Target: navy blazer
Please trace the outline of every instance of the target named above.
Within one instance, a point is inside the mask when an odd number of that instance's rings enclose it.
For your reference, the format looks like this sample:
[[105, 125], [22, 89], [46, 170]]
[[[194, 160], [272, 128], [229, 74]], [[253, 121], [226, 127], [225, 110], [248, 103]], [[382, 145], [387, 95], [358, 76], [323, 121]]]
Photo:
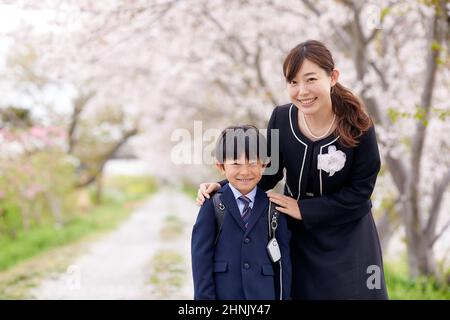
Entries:
[[[386, 299], [387, 295], [384, 277], [382, 256], [378, 236], [371, 212], [371, 197], [380, 167], [380, 157], [374, 127], [372, 127], [360, 137], [358, 147], [346, 148], [339, 143], [339, 137], [334, 134], [317, 141], [309, 140], [300, 130], [298, 124], [298, 108], [291, 104], [275, 107], [269, 122], [268, 129], [279, 129], [279, 152], [271, 156], [279, 156], [279, 170], [273, 175], [264, 175], [258, 186], [265, 190], [272, 189], [283, 177], [283, 171], [286, 170], [285, 194], [297, 199], [302, 216], [302, 221], [288, 217], [288, 225], [292, 232], [291, 253], [293, 272], [292, 299]], [[326, 172], [318, 169], [317, 161], [318, 155], [328, 153], [328, 146], [334, 146], [346, 155], [346, 162], [342, 169], [331, 176]], [[377, 267], [379, 271], [379, 288], [372, 289], [367, 286], [367, 280], [371, 275], [370, 271]], [[268, 131], [268, 150], [271, 150], [272, 136]]]
[[[279, 299], [278, 285], [279, 281], [277, 267], [271, 262], [266, 249], [269, 240], [268, 229], [268, 198], [264, 192], [258, 187], [247, 229], [245, 227], [236, 200], [230, 188], [227, 184], [218, 191], [222, 192], [221, 199], [226, 208], [222, 229], [216, 245], [214, 243], [216, 237], [217, 229], [213, 202], [210, 198], [202, 205], [192, 232], [191, 252], [194, 287], [194, 299], [239, 300], [268, 300]], [[283, 299], [290, 299], [291, 277], [291, 265], [289, 251], [289, 245], [290, 233], [287, 227], [287, 220], [284, 215], [280, 215], [276, 236], [281, 249], [282, 259]]]

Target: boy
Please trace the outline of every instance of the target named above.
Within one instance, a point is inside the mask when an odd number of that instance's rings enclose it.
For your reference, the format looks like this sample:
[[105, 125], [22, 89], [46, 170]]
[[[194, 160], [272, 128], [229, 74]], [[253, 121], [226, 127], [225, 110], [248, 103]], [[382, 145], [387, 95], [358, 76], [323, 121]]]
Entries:
[[194, 286], [194, 299], [239, 300], [257, 300], [290, 299], [291, 270], [289, 252], [289, 243], [290, 233], [288, 229], [285, 215], [278, 215], [278, 226], [275, 233], [278, 248], [281, 252], [281, 260], [274, 263], [269, 256], [267, 246], [269, 242], [269, 202], [265, 192], [257, 187], [268, 160], [257, 147], [266, 145], [265, 139], [254, 126], [237, 126], [227, 128], [221, 133], [216, 146], [216, 166], [229, 182], [219, 190], [221, 207], [224, 211], [222, 224], [218, 226], [213, 199], [206, 200], [199, 212], [196, 223], [193, 227], [191, 249]]

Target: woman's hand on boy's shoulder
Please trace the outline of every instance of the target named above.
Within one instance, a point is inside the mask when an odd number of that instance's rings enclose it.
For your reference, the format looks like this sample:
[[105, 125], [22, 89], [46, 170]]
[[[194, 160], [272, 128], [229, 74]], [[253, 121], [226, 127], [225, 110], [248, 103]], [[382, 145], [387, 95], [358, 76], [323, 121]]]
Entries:
[[221, 185], [219, 183], [215, 182], [208, 182], [204, 183], [201, 183], [199, 187], [197, 195], [196, 202], [199, 206], [203, 205], [205, 199], [210, 199], [210, 194], [220, 189]]

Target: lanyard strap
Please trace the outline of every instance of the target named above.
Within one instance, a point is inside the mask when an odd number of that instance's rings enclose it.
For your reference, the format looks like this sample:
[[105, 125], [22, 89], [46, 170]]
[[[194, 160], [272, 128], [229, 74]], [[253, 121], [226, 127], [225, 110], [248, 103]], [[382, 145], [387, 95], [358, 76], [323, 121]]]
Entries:
[[279, 212], [276, 210], [274, 205], [273, 205], [271, 201], [269, 204], [269, 216], [268, 220], [269, 224], [269, 237], [271, 238], [275, 238], [276, 228], [277, 230], [278, 222], [277, 224]]

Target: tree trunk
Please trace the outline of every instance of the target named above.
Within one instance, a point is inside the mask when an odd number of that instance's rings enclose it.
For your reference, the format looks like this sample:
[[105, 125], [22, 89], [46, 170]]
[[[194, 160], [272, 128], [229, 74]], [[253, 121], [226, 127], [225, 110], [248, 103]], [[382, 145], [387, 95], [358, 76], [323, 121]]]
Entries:
[[436, 267], [434, 254], [433, 247], [429, 246], [428, 245], [425, 237], [420, 237], [422, 238], [417, 238], [417, 242], [415, 245], [411, 246], [413, 250], [412, 255], [416, 261], [415, 266], [414, 264], [410, 266], [411, 270], [410, 269], [410, 274], [415, 277], [421, 275], [432, 276], [439, 279], [438, 271]]
[[94, 203], [97, 205], [101, 204], [102, 200], [103, 185], [102, 180], [102, 174], [101, 172], [96, 176], [95, 183], [95, 194]]
[[438, 277], [437, 271], [434, 260], [433, 247], [435, 235], [435, 230], [426, 228], [434, 215], [438, 215], [440, 212], [421, 212], [422, 208], [420, 206], [421, 195], [419, 186], [421, 182], [421, 164], [424, 154], [427, 132], [433, 93], [435, 85], [438, 66], [438, 60], [440, 53], [440, 49], [436, 48], [436, 44], [440, 45], [444, 40], [444, 36], [446, 33], [446, 1], [442, 0], [435, 3], [435, 14], [433, 18], [430, 36], [428, 40], [428, 50], [426, 60], [426, 64], [424, 82], [424, 87], [422, 92], [420, 106], [425, 112], [425, 117], [417, 125], [415, 133], [412, 141], [411, 162], [407, 183], [405, 186], [405, 208], [404, 213], [408, 250], [410, 274], [413, 278], [419, 275], [433, 275]]
[[400, 222], [398, 218], [398, 214], [395, 209], [395, 201], [393, 204], [387, 208], [381, 217], [376, 221], [377, 229], [381, 244], [383, 252], [387, 252], [388, 247], [392, 237], [397, 230], [400, 225]]
[[430, 235], [423, 232], [423, 228], [420, 219], [416, 219], [413, 217], [419, 217], [417, 210], [417, 200], [415, 203], [410, 199], [404, 203], [403, 216], [406, 233], [406, 243], [408, 255], [408, 263], [410, 276], [414, 278], [420, 275], [438, 276], [434, 258], [433, 245], [430, 240]]

